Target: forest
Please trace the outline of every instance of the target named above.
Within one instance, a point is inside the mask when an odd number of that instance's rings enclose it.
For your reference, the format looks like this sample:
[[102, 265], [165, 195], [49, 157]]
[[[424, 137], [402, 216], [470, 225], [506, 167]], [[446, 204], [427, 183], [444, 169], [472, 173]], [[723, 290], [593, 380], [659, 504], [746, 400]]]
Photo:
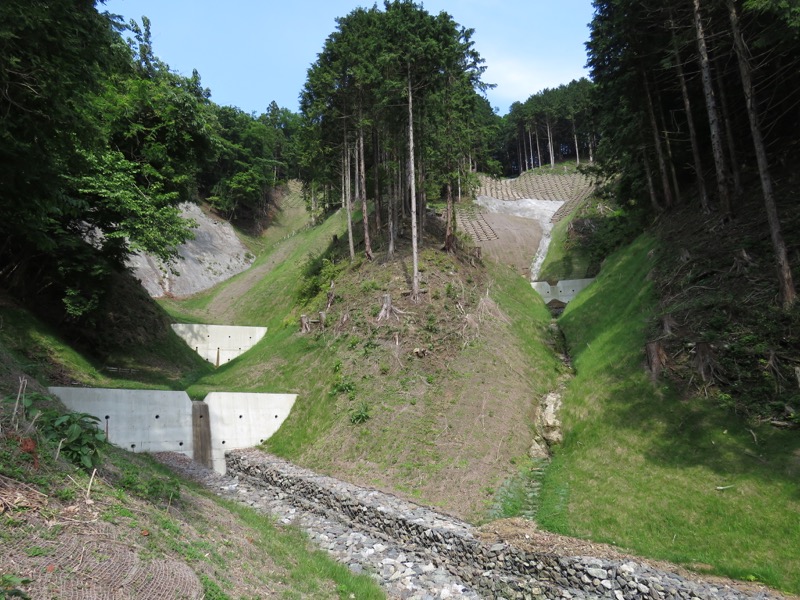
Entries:
[[187, 77], [174, 72], [153, 53], [148, 19], [128, 24], [105, 12], [100, 13], [94, 1], [69, 2], [4, 2], [0, 10], [0, 230], [0, 281], [6, 290], [57, 321], [88, 319], [100, 306], [112, 272], [124, 269], [126, 257], [133, 251], [145, 251], [169, 263], [179, 245], [190, 235], [190, 223], [180, 217], [179, 203], [203, 199], [229, 219], [253, 220], [264, 214], [275, 185], [297, 175], [295, 140], [300, 116], [271, 103], [264, 115], [249, 115], [234, 107], [222, 107], [212, 103], [197, 71]]

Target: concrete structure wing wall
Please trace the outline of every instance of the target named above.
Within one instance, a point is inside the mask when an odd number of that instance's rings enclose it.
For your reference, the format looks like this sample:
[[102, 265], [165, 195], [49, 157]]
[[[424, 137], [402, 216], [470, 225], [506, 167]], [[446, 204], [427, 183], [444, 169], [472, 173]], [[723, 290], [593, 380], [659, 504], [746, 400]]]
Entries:
[[186, 392], [180, 391], [112, 389], [105, 388], [52, 387], [48, 390], [58, 397], [70, 411], [90, 414], [100, 419], [99, 427], [105, 431], [108, 439], [114, 445], [133, 452], [151, 452], [172, 451], [193, 457], [193, 445], [192, 402]]
[[588, 279], [565, 280], [559, 281], [556, 285], [552, 285], [546, 281], [542, 281], [532, 282], [532, 286], [543, 298], [546, 304], [556, 300], [565, 304], [572, 300], [576, 295], [591, 284], [595, 278], [586, 278]]
[[201, 324], [173, 324], [172, 328], [186, 343], [206, 360], [217, 366], [224, 364], [239, 356], [254, 346], [263, 338], [267, 331], [267, 327], [251, 327]]
[[209, 419], [211, 431], [211, 450], [212, 468], [218, 472], [225, 473], [225, 452], [230, 450], [253, 447], [263, 442], [274, 434], [289, 415], [296, 399], [297, 394], [243, 393], [213, 392], [206, 397], [205, 401], [209, 408]]

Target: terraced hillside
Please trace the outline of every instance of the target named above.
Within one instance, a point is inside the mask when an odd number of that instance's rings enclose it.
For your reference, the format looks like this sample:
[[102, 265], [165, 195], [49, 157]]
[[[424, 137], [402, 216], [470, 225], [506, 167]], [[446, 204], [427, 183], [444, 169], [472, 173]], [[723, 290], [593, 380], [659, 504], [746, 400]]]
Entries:
[[551, 224], [561, 219], [590, 194], [593, 188], [592, 181], [585, 175], [575, 172], [561, 173], [545, 171], [530, 171], [515, 179], [498, 179], [482, 176], [477, 203], [460, 205], [457, 209], [457, 221], [458, 229], [470, 236], [474, 243], [481, 248], [482, 253], [499, 263], [511, 266], [520, 275], [530, 279], [532, 264], [536, 255], [546, 251], [546, 238], [543, 246], [542, 241], [549, 233]]

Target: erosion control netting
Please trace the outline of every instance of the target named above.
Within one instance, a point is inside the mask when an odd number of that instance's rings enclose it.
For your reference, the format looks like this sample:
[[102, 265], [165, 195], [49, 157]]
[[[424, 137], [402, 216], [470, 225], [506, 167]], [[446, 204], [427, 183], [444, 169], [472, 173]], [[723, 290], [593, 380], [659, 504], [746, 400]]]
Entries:
[[176, 598], [203, 599], [202, 586], [197, 576], [188, 565], [175, 560], [165, 559], [143, 559], [147, 554], [139, 545], [116, 539], [113, 528], [104, 523], [71, 521], [61, 516], [46, 520], [30, 516], [24, 525], [4, 528], [2, 547], [0, 554], [0, 572], [32, 580], [24, 589], [33, 598], [57, 598], [63, 600], [172, 600]]
[[591, 193], [593, 185], [589, 177], [582, 174], [571, 173], [567, 174], [533, 172], [527, 172], [515, 179], [493, 179], [486, 177], [481, 178], [481, 188], [479, 194], [500, 200], [517, 200], [528, 199], [548, 201], [560, 201], [564, 202], [560, 209], [552, 216], [552, 222], [557, 222], [569, 213], [577, 204]]

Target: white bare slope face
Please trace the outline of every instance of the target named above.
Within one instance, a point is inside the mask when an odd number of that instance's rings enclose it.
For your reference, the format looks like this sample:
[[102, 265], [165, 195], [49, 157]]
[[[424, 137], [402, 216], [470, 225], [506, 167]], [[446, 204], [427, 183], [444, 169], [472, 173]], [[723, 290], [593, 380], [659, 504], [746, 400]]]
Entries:
[[553, 225], [552, 220], [554, 215], [565, 202], [561, 201], [530, 199], [500, 200], [486, 196], [477, 196], [476, 203], [490, 213], [534, 220], [541, 230], [541, 234], [539, 238], [537, 247], [529, 249], [533, 255], [529, 275], [531, 281], [535, 281], [546, 256], [550, 240], [550, 235]]
[[145, 254], [136, 254], [131, 257], [128, 264], [133, 269], [134, 275], [142, 284], [152, 297], [161, 297], [166, 295], [187, 296], [207, 289], [247, 269], [253, 261], [253, 257], [239, 239], [233, 228], [228, 222], [216, 219], [204, 213], [198, 205], [184, 202], [181, 206], [183, 217], [194, 221], [198, 224], [194, 231], [194, 239], [188, 241], [179, 248], [180, 259], [173, 265], [174, 274], [157, 259]]

